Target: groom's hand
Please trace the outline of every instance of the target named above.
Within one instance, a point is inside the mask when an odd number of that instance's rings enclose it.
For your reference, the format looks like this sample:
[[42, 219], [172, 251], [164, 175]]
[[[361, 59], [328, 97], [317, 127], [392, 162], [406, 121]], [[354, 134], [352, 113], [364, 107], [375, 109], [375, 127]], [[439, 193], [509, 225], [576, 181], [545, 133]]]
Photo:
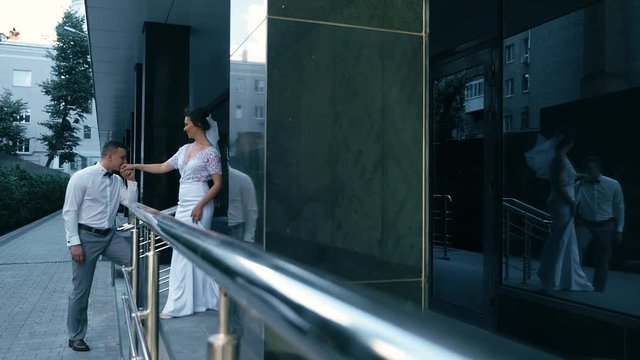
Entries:
[[80, 264], [84, 262], [84, 253], [81, 245], [74, 245], [70, 247], [70, 251], [71, 255], [73, 261]]
[[123, 165], [120, 170], [120, 174], [127, 180], [131, 181], [135, 181], [135, 177], [134, 170], [130, 169], [126, 169], [124, 165]]
[[616, 232], [616, 237], [615, 237], [617, 244], [621, 244], [623, 239], [623, 232]]

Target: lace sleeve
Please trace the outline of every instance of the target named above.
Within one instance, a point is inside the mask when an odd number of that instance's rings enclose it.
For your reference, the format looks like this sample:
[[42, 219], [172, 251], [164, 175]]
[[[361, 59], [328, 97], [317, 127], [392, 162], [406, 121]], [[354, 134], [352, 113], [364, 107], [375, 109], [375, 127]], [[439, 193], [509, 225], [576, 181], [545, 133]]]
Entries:
[[178, 169], [179, 167], [179, 160], [183, 152], [183, 150], [185, 147], [186, 146], [182, 146], [168, 161], [171, 166], [175, 169]]
[[221, 161], [219, 152], [212, 146], [212, 150], [207, 152], [205, 156], [205, 163], [208, 174], [222, 174]]

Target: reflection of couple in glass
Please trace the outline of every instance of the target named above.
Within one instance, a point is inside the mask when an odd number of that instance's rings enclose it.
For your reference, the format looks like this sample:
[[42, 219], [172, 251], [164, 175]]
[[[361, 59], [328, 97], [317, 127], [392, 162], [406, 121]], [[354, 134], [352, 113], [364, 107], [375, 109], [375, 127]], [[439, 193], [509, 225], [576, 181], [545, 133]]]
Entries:
[[550, 291], [557, 290], [592, 291], [593, 287], [589, 282], [581, 266], [580, 255], [574, 219], [577, 211], [577, 205], [575, 193], [575, 185], [577, 178], [577, 174], [567, 155], [575, 143], [572, 134], [567, 131], [560, 131], [551, 138], [538, 144], [526, 154], [527, 162], [539, 178], [549, 179], [551, 191], [548, 201], [549, 210], [552, 220], [552, 224], [550, 237], [543, 247], [538, 275], [545, 290]]

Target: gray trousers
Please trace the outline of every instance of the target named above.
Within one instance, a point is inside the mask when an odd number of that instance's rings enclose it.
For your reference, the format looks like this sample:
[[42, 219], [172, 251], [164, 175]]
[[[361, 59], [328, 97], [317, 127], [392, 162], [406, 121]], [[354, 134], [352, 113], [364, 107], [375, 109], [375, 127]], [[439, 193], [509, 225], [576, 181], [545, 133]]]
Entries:
[[238, 240], [239, 240], [243, 241], [244, 235], [244, 223], [240, 223], [238, 224], [229, 226], [229, 236]]
[[594, 262], [594, 270], [593, 285], [596, 291], [602, 292], [605, 290], [608, 276], [609, 264], [615, 242], [616, 230], [615, 221], [612, 220], [594, 223], [583, 220], [579, 220], [576, 224], [576, 230], [579, 247], [580, 257], [582, 261], [588, 245], [592, 244], [593, 248]]
[[127, 265], [131, 263], [131, 246], [129, 242], [113, 230], [108, 234], [103, 236], [79, 229], [79, 235], [84, 253], [85, 261], [81, 264], [72, 261], [73, 289], [69, 297], [67, 322], [69, 337], [70, 340], [79, 340], [84, 338], [86, 334], [88, 321], [87, 316], [88, 303], [96, 265], [101, 254], [116, 262]]

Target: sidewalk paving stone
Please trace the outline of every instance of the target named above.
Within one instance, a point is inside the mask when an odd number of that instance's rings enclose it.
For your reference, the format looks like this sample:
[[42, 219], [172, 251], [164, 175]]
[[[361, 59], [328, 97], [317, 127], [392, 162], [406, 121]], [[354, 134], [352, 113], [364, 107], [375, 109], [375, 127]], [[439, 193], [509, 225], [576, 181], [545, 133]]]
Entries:
[[71, 278], [71, 263], [66, 245], [62, 216], [53, 216], [26, 231], [22, 231], [15, 239], [0, 244], [0, 360], [27, 359], [31, 360], [50, 359], [120, 359], [120, 349], [116, 318], [116, 311], [114, 290], [111, 284], [111, 269], [110, 262], [100, 261], [97, 266], [89, 304], [89, 327], [86, 340], [93, 350], [87, 353], [74, 352], [67, 345], [68, 336], [66, 328], [67, 300], [72, 287]]

